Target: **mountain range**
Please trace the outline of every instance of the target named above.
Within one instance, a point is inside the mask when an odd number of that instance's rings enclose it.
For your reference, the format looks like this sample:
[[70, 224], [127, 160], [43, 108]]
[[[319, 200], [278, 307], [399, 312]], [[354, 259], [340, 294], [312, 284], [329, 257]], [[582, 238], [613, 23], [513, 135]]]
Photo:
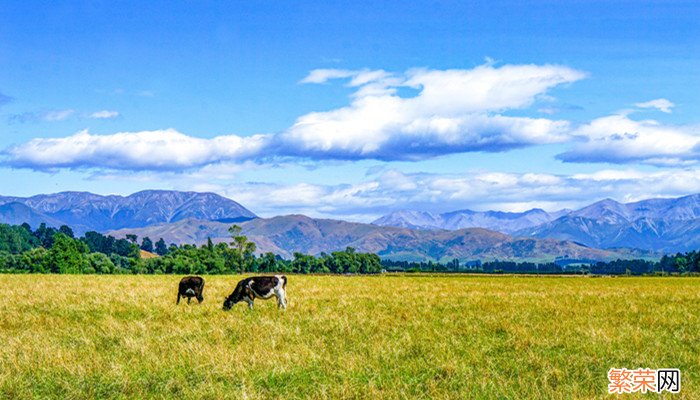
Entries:
[[44, 222], [52, 226], [69, 225], [78, 235], [90, 230], [119, 235], [132, 233], [157, 239], [162, 237], [169, 243], [204, 243], [209, 236], [216, 241], [227, 240], [230, 223], [241, 223], [245, 234], [255, 241], [261, 251], [270, 251], [286, 256], [299, 252], [314, 254], [339, 250], [349, 246], [365, 251], [375, 252], [387, 258], [444, 260], [453, 258], [468, 259], [550, 259], [556, 257], [603, 259], [621, 256], [637, 256], [700, 249], [700, 194], [671, 199], [654, 199], [625, 204], [606, 199], [577, 210], [563, 210], [551, 213], [538, 209], [518, 213], [462, 210], [439, 214], [411, 210], [392, 213], [369, 224], [311, 218], [299, 215], [260, 218], [237, 202], [212, 193], [148, 190], [125, 196], [102, 196], [85, 192], [66, 192], [28, 197], [0, 197], [0, 222], [18, 224], [26, 222], [35, 227]]
[[652, 199], [629, 203], [620, 203], [610, 199], [606, 199], [577, 210], [563, 210], [551, 213], [538, 209], [534, 209], [519, 213], [510, 213], [489, 211], [483, 212], [464, 210], [441, 214], [436, 214], [414, 211], [399, 211], [380, 218], [372, 223], [379, 225], [409, 227], [416, 229], [458, 229], [470, 227], [482, 227], [518, 236], [567, 240], [598, 248], [633, 248], [661, 252], [674, 252], [694, 250], [700, 248], [700, 193], [679, 198], [661, 199]]
[[679, 198], [669, 199], [653, 199], [624, 204], [608, 199], [593, 204], [576, 211], [571, 212], [559, 218], [540, 225], [515, 232], [515, 234], [540, 238], [555, 238], [563, 240], [572, 240], [589, 246], [606, 248], [623, 247], [643, 249], [664, 252], [683, 252], [700, 249], [700, 193]]
[[483, 228], [511, 234], [520, 230], [537, 226], [556, 219], [571, 212], [571, 210], [562, 210], [550, 213], [540, 209], [532, 209], [521, 213], [492, 211], [481, 212], [469, 210], [460, 210], [439, 214], [423, 211], [402, 210], [391, 213], [376, 220], [372, 223], [376, 225], [401, 227], [432, 230], [438, 229], [453, 230], [468, 228]]
[[0, 221], [12, 224], [20, 224], [26, 222], [33, 226], [43, 222], [56, 227], [64, 224], [70, 226], [78, 235], [90, 230], [102, 232], [122, 228], [135, 228], [148, 226], [160, 223], [169, 223], [191, 218], [227, 222], [238, 222], [253, 219], [256, 215], [238, 203], [213, 193], [184, 192], [159, 190], [147, 190], [124, 196], [113, 195], [102, 196], [86, 192], [63, 192], [55, 194], [26, 197], [10, 197], [0, 196]]

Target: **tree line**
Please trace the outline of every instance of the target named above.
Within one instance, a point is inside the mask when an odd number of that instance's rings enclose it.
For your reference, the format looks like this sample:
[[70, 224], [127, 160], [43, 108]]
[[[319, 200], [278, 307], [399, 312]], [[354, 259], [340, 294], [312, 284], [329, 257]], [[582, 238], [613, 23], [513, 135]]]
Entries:
[[625, 275], [654, 275], [700, 273], [700, 252], [695, 251], [684, 253], [678, 253], [674, 255], [664, 255], [660, 260], [656, 261], [641, 259], [619, 259], [606, 262], [592, 262], [566, 263], [551, 262], [541, 263], [529, 262], [501, 261], [497, 260], [485, 262], [477, 260], [462, 264], [457, 259], [444, 263], [428, 261], [420, 262], [382, 260], [382, 266], [388, 271], [427, 272], [449, 272], [531, 274], [562, 274]]
[[[147, 274], [218, 274], [260, 272], [363, 274], [378, 273], [382, 271], [427, 272], [515, 273], [524, 274], [624, 274], [628, 275], [700, 273], [700, 252], [696, 251], [666, 255], [656, 261], [637, 259], [602, 262], [561, 263], [555, 262], [542, 263], [503, 261], [474, 261], [463, 263], [456, 258], [444, 263], [431, 261], [416, 262], [383, 260], [376, 254], [358, 252], [351, 247], [338, 251], [315, 256], [296, 252], [291, 260], [272, 253], [256, 254], [256, 245], [241, 233], [241, 228], [236, 225], [230, 227], [231, 242], [214, 244], [210, 238], [204, 246], [168, 244], [161, 238], [155, 242], [149, 237], [139, 238], [132, 233], [121, 239], [91, 231], [77, 238], [70, 227], [63, 225], [57, 229], [43, 224], [33, 230], [27, 223], [20, 225], [0, 224], [0, 272], [50, 273]], [[141, 250], [157, 254], [159, 257], [141, 257]]]
[[[86, 232], [84, 236], [76, 238], [71, 228], [64, 225], [56, 229], [43, 223], [34, 231], [28, 224], [14, 225], [0, 224], [0, 272], [48, 273], [149, 274], [220, 274], [254, 272], [319, 273], [377, 273], [382, 270], [380, 259], [376, 254], [356, 252], [351, 246], [344, 250], [315, 256], [296, 252], [290, 261], [270, 252], [256, 255], [256, 245], [243, 235], [239, 226], [233, 225], [229, 230], [232, 242], [215, 244], [209, 239], [203, 246], [166, 244], [162, 238], [154, 243], [150, 237], [142, 238], [140, 244], [136, 235], [130, 234], [122, 239], [92, 231]], [[157, 257], [141, 257], [141, 250], [159, 255]]]

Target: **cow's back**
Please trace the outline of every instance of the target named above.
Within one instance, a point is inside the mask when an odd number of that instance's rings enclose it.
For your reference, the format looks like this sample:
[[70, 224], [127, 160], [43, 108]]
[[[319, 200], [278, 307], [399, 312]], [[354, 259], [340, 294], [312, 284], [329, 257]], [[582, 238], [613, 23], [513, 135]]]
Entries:
[[188, 289], [192, 289], [198, 293], [200, 293], [203, 288], [204, 284], [204, 279], [198, 276], [187, 276], [182, 278], [179, 284], [179, 291], [184, 294]]

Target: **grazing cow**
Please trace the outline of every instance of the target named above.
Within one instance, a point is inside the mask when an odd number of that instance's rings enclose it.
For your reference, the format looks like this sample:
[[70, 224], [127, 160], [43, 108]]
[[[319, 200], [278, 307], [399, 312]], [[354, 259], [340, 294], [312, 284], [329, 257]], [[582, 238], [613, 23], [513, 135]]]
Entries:
[[264, 299], [268, 299], [274, 296], [277, 298], [278, 308], [286, 309], [286, 290], [287, 278], [283, 275], [276, 275], [274, 276], [260, 276], [247, 278], [239, 281], [231, 295], [226, 298], [223, 304], [223, 310], [229, 310], [235, 304], [242, 301], [246, 301], [249, 307], [252, 311], [254, 299], [258, 297]]
[[181, 297], [187, 297], [188, 305], [192, 297], [195, 297], [200, 304], [203, 300], [204, 279], [198, 276], [188, 276], [183, 278], [182, 278], [179, 284], [178, 295], [176, 304], [179, 304]]

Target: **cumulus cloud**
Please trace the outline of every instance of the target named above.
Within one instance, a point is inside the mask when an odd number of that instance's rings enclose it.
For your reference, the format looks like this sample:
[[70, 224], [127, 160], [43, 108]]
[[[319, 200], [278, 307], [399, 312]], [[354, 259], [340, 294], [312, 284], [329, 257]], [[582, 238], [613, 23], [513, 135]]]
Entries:
[[[568, 139], [569, 122], [539, 118], [503, 116], [503, 111], [528, 107], [554, 87], [583, 79], [587, 74], [567, 67], [554, 65], [508, 65], [497, 68], [490, 65], [483, 65], [470, 70], [443, 70], [413, 69], [401, 74], [391, 74], [381, 70], [363, 70], [357, 71], [326, 69], [313, 71], [301, 82], [310, 83], [323, 83], [333, 79], [350, 79], [348, 85], [357, 89], [349, 106], [325, 112], [315, 112], [299, 117], [294, 125], [278, 135], [279, 142], [291, 155], [346, 159], [371, 158], [386, 160], [417, 160], [444, 154], [473, 151], [500, 151], [538, 144], [557, 143]], [[400, 89], [414, 90], [416, 95], [408, 97], [399, 96]]]
[[698, 126], [682, 126], [666, 125], [654, 120], [643, 120], [639, 121], [631, 119], [628, 114], [623, 113], [596, 119], [575, 129], [571, 134], [580, 138], [581, 142], [575, 144], [570, 150], [558, 155], [557, 158], [566, 162], [642, 163], [661, 166], [674, 165], [688, 165], [697, 163], [700, 143], [700, 130]]
[[119, 117], [119, 112], [110, 110], [100, 110], [102, 111], [97, 111], [90, 114], [88, 118], [97, 119], [110, 119]]
[[[316, 69], [303, 79], [302, 83], [325, 83], [342, 78], [353, 91], [347, 106], [327, 111], [312, 112], [299, 117], [292, 126], [278, 133], [248, 137], [229, 135], [206, 139], [189, 136], [173, 130], [116, 133], [112, 135], [91, 135], [86, 130], [65, 138], [37, 139], [4, 150], [5, 165], [43, 170], [61, 168], [101, 168], [129, 170], [190, 168], [210, 164], [251, 161], [262, 162], [272, 159], [317, 160], [342, 160], [375, 159], [387, 161], [404, 160], [417, 161], [448, 154], [468, 152], [497, 152], [529, 146], [554, 143], [571, 143], [570, 148], [556, 157], [566, 162], [640, 163], [662, 166], [695, 165], [700, 154], [700, 139], [697, 126], [674, 126], [651, 120], [635, 120], [630, 115], [635, 111], [626, 111], [596, 119], [578, 126], [564, 120], [507, 115], [506, 111], [526, 109], [538, 101], [554, 101], [548, 93], [553, 88], [583, 79], [587, 74], [568, 67], [553, 65], [507, 65], [499, 67], [487, 64], [468, 70], [444, 70], [414, 69], [401, 73], [364, 69], [358, 70]], [[73, 116], [76, 110], [68, 109], [30, 115], [49, 121], [60, 121]], [[669, 113], [674, 104], [664, 98], [636, 104], [637, 108], [653, 108]], [[103, 110], [90, 114], [89, 118], [113, 118], [119, 115], [117, 111]]]
[[232, 135], [204, 139], [191, 137], [172, 129], [166, 130], [116, 133], [111, 135], [93, 135], [85, 130], [65, 138], [38, 138], [17, 146], [10, 147], [4, 151], [6, 157], [5, 164], [14, 167], [22, 167], [48, 170], [58, 168], [92, 168], [166, 170], [191, 168], [219, 162], [223, 160], [232, 160], [243, 159], [259, 152], [266, 144], [269, 137], [262, 135], [243, 137]]
[[665, 113], [672, 113], [671, 107], [672, 109], [675, 105], [668, 100], [663, 98], [653, 100], [646, 102], [640, 103], [636, 103], [635, 106], [639, 108], [653, 108]]
[[[348, 106], [328, 111], [309, 113], [298, 118], [293, 126], [278, 133], [251, 138], [232, 135], [209, 139], [190, 137], [174, 131], [128, 132], [99, 136], [84, 132], [60, 139], [36, 139], [5, 151], [7, 163], [14, 166], [40, 169], [55, 168], [101, 167], [139, 170], [143, 168], [178, 168], [247, 158], [259, 160], [273, 157], [322, 160], [372, 159], [389, 160], [419, 160], [447, 154], [476, 151], [496, 152], [533, 145], [564, 142], [569, 139], [569, 122], [550, 119], [506, 116], [503, 111], [527, 108], [554, 87], [574, 82], [585, 77], [585, 73], [564, 66], [550, 65], [507, 65], [499, 67], [488, 64], [468, 70], [444, 70], [414, 69], [401, 73], [365, 69], [359, 70], [322, 69], [312, 71], [302, 83], [323, 83], [336, 79], [346, 79], [348, 86], [354, 88]], [[63, 110], [46, 116], [52, 120], [62, 120], [74, 114], [75, 110]], [[106, 118], [118, 115], [115, 111], [104, 110], [92, 114], [91, 118]], [[145, 156], [149, 151], [156, 157]]]

